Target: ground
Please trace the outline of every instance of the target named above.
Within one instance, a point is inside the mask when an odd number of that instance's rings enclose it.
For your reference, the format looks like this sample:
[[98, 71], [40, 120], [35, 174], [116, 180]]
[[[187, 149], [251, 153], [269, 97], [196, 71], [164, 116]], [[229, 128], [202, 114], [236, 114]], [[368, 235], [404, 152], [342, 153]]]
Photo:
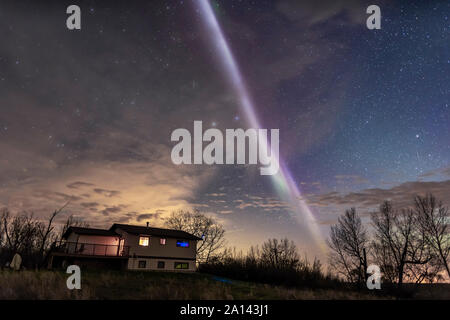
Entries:
[[[97, 271], [81, 272], [81, 290], [68, 290], [66, 284], [69, 274], [59, 271], [22, 271], [18, 272], [6, 271], [0, 271], [0, 299], [163, 299], [219, 299], [233, 300], [244, 299], [365, 299], [376, 299], [381, 297], [372, 292], [362, 292], [334, 290], [330, 289], [324, 290], [314, 289], [295, 289], [231, 280], [199, 273], [184, 274], [176, 273], [150, 272], [125, 272], [115, 271], [103, 272]], [[449, 290], [442, 288], [443, 292]]]

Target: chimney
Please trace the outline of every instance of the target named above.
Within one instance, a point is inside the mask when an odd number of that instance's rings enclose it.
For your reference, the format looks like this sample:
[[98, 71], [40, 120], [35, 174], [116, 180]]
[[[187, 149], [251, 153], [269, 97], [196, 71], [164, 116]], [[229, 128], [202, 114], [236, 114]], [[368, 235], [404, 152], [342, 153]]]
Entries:
[[147, 229], [149, 226], [149, 222], [147, 220], [146, 225]]

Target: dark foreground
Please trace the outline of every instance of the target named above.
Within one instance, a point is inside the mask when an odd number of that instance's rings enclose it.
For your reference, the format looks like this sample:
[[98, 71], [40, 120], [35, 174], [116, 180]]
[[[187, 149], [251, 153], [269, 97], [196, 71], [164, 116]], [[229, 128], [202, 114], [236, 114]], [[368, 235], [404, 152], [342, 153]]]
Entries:
[[[289, 288], [226, 279], [199, 273], [186, 274], [153, 272], [127, 272], [123, 271], [107, 272], [100, 272], [96, 271], [82, 272], [80, 290], [68, 290], [66, 283], [67, 279], [70, 275], [60, 271], [22, 271], [18, 272], [6, 271], [0, 271], [0, 300], [70, 300], [74, 299], [91, 300], [351, 300], [394, 299], [389, 295], [383, 294], [382, 292], [327, 289]], [[423, 285], [407, 298], [414, 299], [450, 299], [450, 284], [440, 284], [438, 285]]]

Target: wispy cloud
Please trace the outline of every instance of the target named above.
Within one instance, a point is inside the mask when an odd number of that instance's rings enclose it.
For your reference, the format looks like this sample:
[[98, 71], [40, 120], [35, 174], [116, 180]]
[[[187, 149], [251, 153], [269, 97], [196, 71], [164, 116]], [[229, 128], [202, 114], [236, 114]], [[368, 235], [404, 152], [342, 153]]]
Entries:
[[114, 190], [109, 190], [98, 188], [93, 189], [94, 192], [105, 196], [108, 197], [112, 197], [116, 196], [120, 194], [120, 191]]
[[91, 183], [84, 182], [80, 181], [76, 181], [78, 182], [72, 182], [74, 183], [67, 184], [67, 187], [71, 189], [78, 189], [82, 187], [86, 187], [95, 186]]
[[411, 205], [415, 195], [423, 195], [427, 193], [433, 193], [439, 199], [445, 203], [449, 204], [450, 184], [450, 180], [438, 182], [425, 182], [421, 181], [409, 182], [404, 183], [388, 189], [377, 188], [365, 189], [358, 192], [343, 193], [337, 192], [333, 192], [307, 197], [308, 204], [312, 206], [324, 207], [335, 206], [344, 207], [359, 206], [357, 207], [373, 208], [379, 206], [383, 201], [388, 200], [392, 201], [397, 207], [407, 207]]

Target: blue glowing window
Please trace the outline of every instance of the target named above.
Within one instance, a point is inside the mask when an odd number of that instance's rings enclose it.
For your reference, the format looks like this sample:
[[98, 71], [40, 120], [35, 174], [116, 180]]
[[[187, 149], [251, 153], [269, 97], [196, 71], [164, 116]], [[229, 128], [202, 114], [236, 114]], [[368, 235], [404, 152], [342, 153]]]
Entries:
[[189, 242], [187, 241], [181, 240], [177, 240], [176, 245], [178, 247], [185, 247], [185, 248], [189, 247]]

